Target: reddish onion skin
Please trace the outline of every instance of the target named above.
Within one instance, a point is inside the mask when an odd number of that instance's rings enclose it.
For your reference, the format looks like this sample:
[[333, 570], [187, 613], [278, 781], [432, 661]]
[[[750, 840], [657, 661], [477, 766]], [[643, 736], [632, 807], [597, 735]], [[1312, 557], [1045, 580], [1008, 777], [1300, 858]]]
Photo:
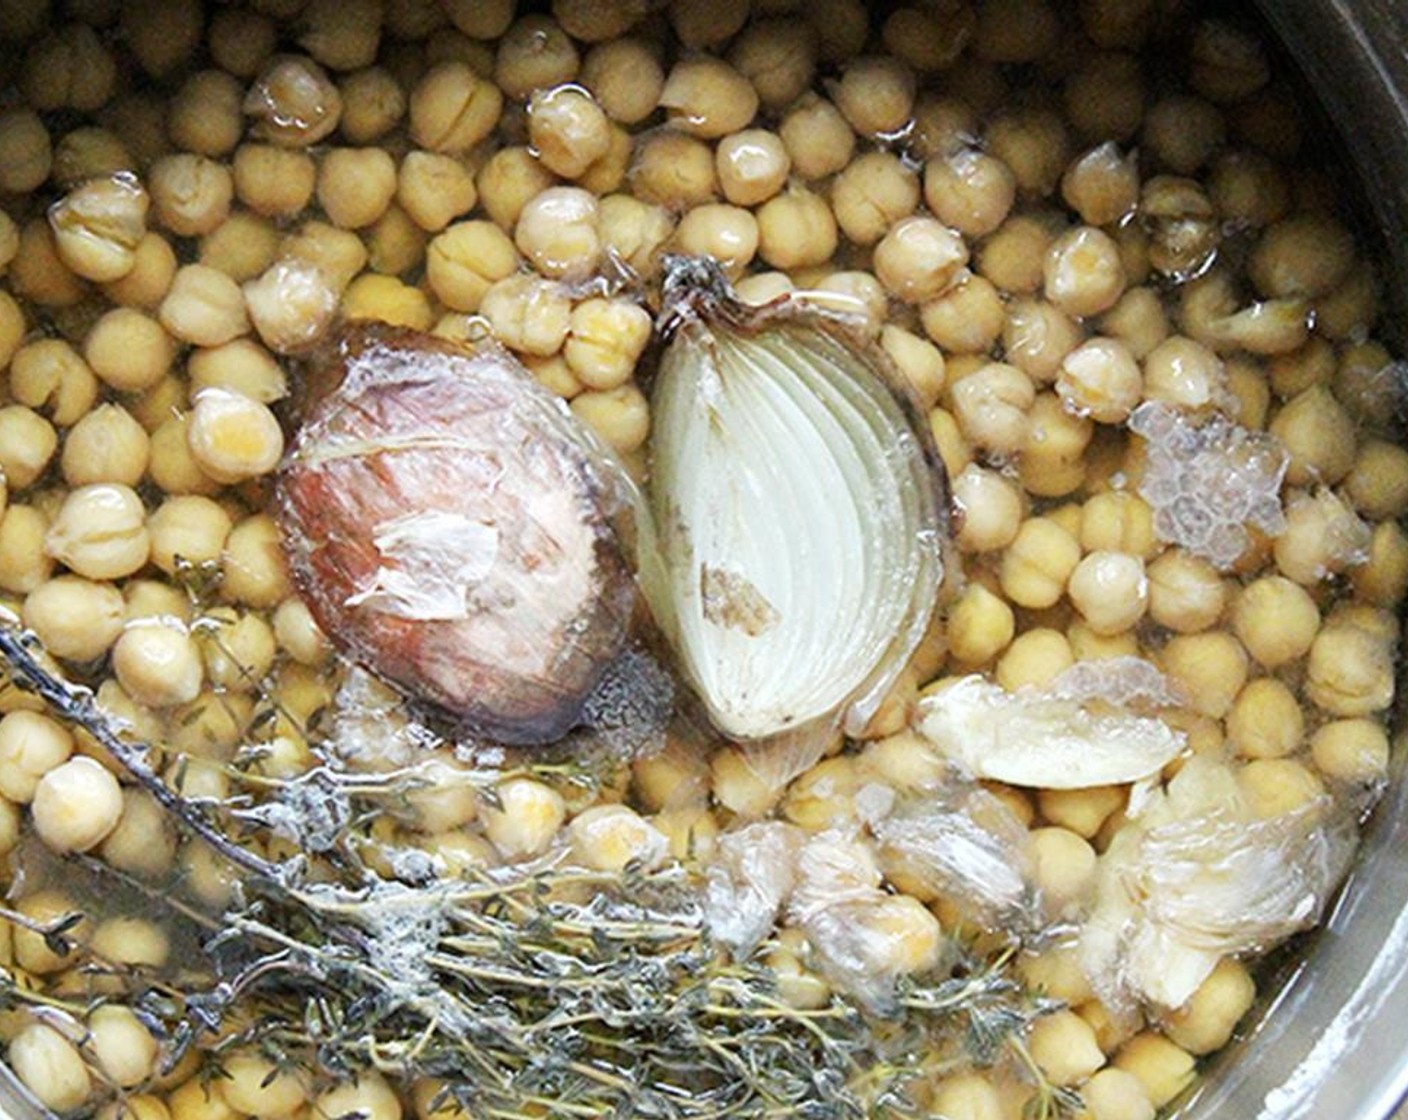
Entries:
[[473, 351], [419, 332], [362, 324], [350, 328], [308, 375], [314, 392], [278, 477], [276, 511], [294, 579], [317, 621], [341, 650], [384, 679], [456, 716], [469, 732], [513, 745], [556, 741], [581, 721], [583, 705], [608, 666], [624, 651], [636, 590], [616, 529], [629, 510], [624, 481], [558, 400], [505, 351], [488, 345]]

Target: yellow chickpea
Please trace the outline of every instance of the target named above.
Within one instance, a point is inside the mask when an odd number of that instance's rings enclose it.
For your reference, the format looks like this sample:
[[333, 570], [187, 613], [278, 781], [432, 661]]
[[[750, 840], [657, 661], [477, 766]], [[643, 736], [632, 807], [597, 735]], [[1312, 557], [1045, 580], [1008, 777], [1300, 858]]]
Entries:
[[1079, 543], [1071, 533], [1049, 518], [1038, 517], [1025, 520], [1012, 543], [1003, 554], [1001, 569], [1002, 590], [1012, 602], [1025, 607], [1039, 609], [1054, 605], [1066, 590], [1067, 583], [1081, 559]]
[[339, 121], [340, 134], [352, 144], [363, 145], [373, 143], [392, 131], [405, 116], [408, 106], [407, 94], [394, 76], [381, 66], [369, 66], [345, 76], [340, 88], [344, 108]]
[[1130, 629], [1143, 617], [1148, 607], [1149, 590], [1143, 562], [1140, 558], [1126, 553], [1110, 551], [1094, 551], [1084, 557], [1071, 574], [1068, 586], [1068, 593], [1072, 602], [1093, 632], [1099, 635], [1113, 635]]
[[7, 108], [0, 116], [0, 189], [9, 194], [26, 194], [38, 188], [49, 176], [53, 160], [53, 148], [48, 131], [38, 114], [30, 108]]
[[953, 499], [961, 514], [957, 529], [957, 540], [965, 551], [986, 552], [1004, 549], [1015, 539], [1022, 525], [1023, 504], [1021, 491], [1013, 482], [996, 471], [970, 464], [953, 479]]
[[157, 225], [178, 236], [200, 236], [211, 232], [228, 217], [234, 193], [234, 183], [231, 171], [222, 164], [203, 156], [181, 153], [160, 158], [149, 170], [147, 183], [152, 205], [152, 218]]
[[494, 68], [494, 83], [510, 98], [527, 98], [535, 89], [546, 88], [573, 81], [577, 76], [581, 60], [572, 41], [556, 21], [542, 15], [527, 15], [513, 24], [499, 42]]
[[490, 286], [513, 275], [517, 270], [520, 258], [512, 241], [494, 223], [476, 220], [456, 223], [430, 242], [427, 251], [427, 279], [432, 291], [441, 302], [453, 310], [477, 311]]
[[1017, 367], [1003, 363], [987, 363], [968, 375], [954, 382], [950, 390], [954, 414], [963, 433], [973, 444], [998, 455], [1015, 455], [1025, 446], [1030, 430], [1030, 412], [1036, 398], [1036, 390], [1030, 378]]
[[[891, 153], [871, 152], [858, 157], [837, 175], [831, 188], [831, 204], [841, 230], [852, 241], [860, 245], [873, 245], [898, 221], [914, 212], [919, 202], [920, 192], [917, 175]], [[720, 174], [722, 180], [724, 164], [720, 158]]]
[[1355, 262], [1355, 247], [1351, 233], [1335, 220], [1315, 215], [1302, 215], [1282, 220], [1269, 227], [1255, 246], [1247, 264], [1248, 275], [1262, 295], [1270, 298], [1295, 297], [1314, 299], [1328, 294], [1347, 278]]
[[1118, 245], [1107, 233], [1090, 226], [1080, 226], [1060, 236], [1049, 248], [1044, 264], [1044, 294], [1051, 303], [1073, 317], [1086, 317], [1100, 314], [1113, 306], [1124, 292], [1126, 279]]
[[1288, 687], [1278, 679], [1269, 677], [1252, 680], [1243, 688], [1227, 717], [1227, 733], [1229, 742], [1245, 758], [1283, 758], [1299, 749], [1304, 737], [1304, 717], [1298, 701]]
[[950, 653], [959, 662], [971, 665], [985, 664], [1008, 647], [1015, 635], [1015, 616], [1009, 605], [981, 584], [973, 583], [968, 586], [949, 612], [947, 627]]
[[306, 152], [268, 144], [244, 143], [236, 150], [232, 168], [234, 189], [239, 200], [256, 213], [273, 218], [294, 216], [306, 207], [315, 190], [318, 172], [316, 164]]
[[938, 298], [951, 286], [968, 261], [968, 247], [950, 230], [932, 218], [914, 216], [902, 220], [892, 226], [875, 248], [874, 263], [876, 275], [889, 292], [905, 302], [921, 303]]
[[1366, 562], [1352, 570], [1352, 579], [1356, 593], [1375, 606], [1392, 608], [1397, 606], [1408, 593], [1408, 536], [1396, 521], [1384, 521], [1373, 530]]
[[1192, 410], [1202, 409], [1214, 405], [1225, 384], [1225, 367], [1216, 354], [1198, 342], [1182, 336], [1174, 336], [1158, 344], [1144, 359], [1145, 398]]
[[274, 607], [290, 594], [289, 575], [284, 561], [279, 532], [272, 518], [265, 514], [254, 514], [237, 523], [227, 539], [221, 562], [222, 570], [221, 597], [225, 600], [258, 609]]
[[595, 44], [584, 59], [579, 80], [611, 119], [623, 125], [639, 124], [657, 108], [665, 78], [655, 51], [643, 39], [617, 38]]
[[318, 202], [332, 224], [343, 229], [362, 229], [375, 223], [386, 210], [395, 196], [397, 185], [397, 170], [392, 157], [382, 148], [333, 148], [323, 155], [319, 165], [316, 189]]
[[150, 442], [147, 433], [125, 408], [118, 404], [108, 402], [83, 417], [66, 436], [61, 457], [61, 468], [67, 483], [74, 487], [104, 482], [136, 486], [146, 472], [150, 451]]
[[615, 450], [624, 454], [640, 449], [648, 435], [650, 423], [648, 401], [638, 388], [632, 384], [624, 384], [615, 389], [584, 392], [574, 397], [570, 405], [572, 412]]
[[834, 255], [838, 242], [838, 229], [830, 207], [820, 196], [800, 186], [794, 187], [766, 202], [757, 213], [759, 236], [759, 256], [771, 267], [783, 270], [790, 270], [823, 264]]
[[43, 513], [31, 506], [11, 502], [0, 518], [0, 588], [20, 594], [31, 593], [49, 578], [53, 562], [46, 552], [44, 546], [49, 521]]
[[1047, 223], [1026, 214], [1009, 217], [983, 241], [976, 255], [976, 270], [1004, 292], [1015, 294], [1030, 294], [1039, 290], [1044, 282], [1043, 261], [1053, 239], [1052, 232]]
[[274, 352], [287, 354], [307, 349], [319, 341], [331, 325], [337, 306], [338, 292], [322, 268], [312, 262], [291, 258], [283, 258], [276, 262], [259, 277], [243, 285], [247, 311], [252, 325], [265, 345]]
[[681, 211], [714, 199], [718, 184], [713, 153], [702, 141], [672, 129], [645, 135], [638, 141], [629, 177], [633, 193], [643, 201]]
[[478, 200], [478, 193], [471, 171], [461, 160], [434, 152], [412, 151], [403, 158], [398, 173], [396, 200], [413, 221], [423, 230], [433, 233], [443, 230], [456, 218], [470, 211]]
[[869, 56], [857, 59], [846, 66], [834, 92], [836, 106], [858, 134], [876, 136], [892, 134], [903, 128], [909, 120], [913, 109], [916, 90], [916, 79], [910, 68], [897, 59], [880, 56]]
[[141, 499], [130, 487], [121, 484], [101, 483], [76, 488], [65, 498], [45, 536], [45, 551], [79, 575], [95, 580], [115, 579], [134, 573], [147, 563], [151, 541], [145, 526], [145, 511]]
[[672, 125], [688, 134], [705, 139], [716, 139], [748, 127], [757, 112], [758, 96], [751, 82], [725, 61], [706, 55], [683, 58], [671, 69], [659, 96], [659, 105], [665, 109]]
[[104, 655], [121, 632], [124, 623], [122, 594], [109, 583], [89, 580], [75, 576], [60, 576], [44, 582], [26, 597], [22, 613], [23, 623], [39, 637], [48, 653], [55, 657], [77, 662], [90, 662]]
[[1234, 630], [1252, 657], [1265, 668], [1277, 668], [1308, 653], [1320, 627], [1320, 612], [1310, 594], [1298, 584], [1281, 576], [1266, 576], [1247, 586], [1237, 597], [1233, 605], [1232, 620]]
[[1284, 405], [1271, 421], [1269, 431], [1285, 445], [1292, 458], [1285, 478], [1292, 485], [1302, 486], [1318, 483], [1329, 485], [1337, 483], [1353, 468], [1356, 457], [1356, 426], [1352, 417], [1338, 402], [1329, 387], [1313, 384]]
[[568, 297], [558, 284], [530, 275], [512, 275], [487, 287], [482, 296], [479, 311], [490, 324], [496, 337], [507, 346], [526, 354], [546, 357], [557, 353], [562, 347], [569, 333], [571, 306]]
[[1248, 659], [1245, 651], [1235, 637], [1223, 631], [1211, 631], [1203, 633], [1177, 635], [1165, 646], [1161, 657], [1162, 667], [1195, 712], [1220, 719], [1227, 714], [1246, 680]]
[[609, 390], [624, 384], [633, 374], [636, 363], [649, 340], [651, 329], [650, 315], [642, 308], [626, 301], [597, 298], [579, 303], [572, 311], [568, 336], [563, 349], [567, 364], [583, 385], [590, 389]]
[[846, 119], [832, 102], [811, 94], [804, 97], [783, 116], [778, 132], [792, 163], [793, 170], [804, 179], [816, 180], [839, 171], [849, 163], [855, 146], [855, 135]]
[[498, 87], [476, 74], [466, 63], [447, 62], [430, 69], [411, 91], [408, 112], [410, 136], [419, 147], [440, 153], [456, 153], [468, 151], [486, 137], [497, 126], [503, 107], [503, 96]]
[[1394, 693], [1392, 642], [1358, 625], [1340, 623], [1324, 628], [1317, 635], [1311, 646], [1307, 663], [1306, 693], [1316, 705], [1334, 717], [1360, 717], [1382, 711], [1391, 703]]
[[693, 208], [682, 217], [675, 230], [675, 244], [680, 251], [692, 255], [706, 255], [715, 259], [730, 276], [739, 276], [756, 255], [759, 241], [759, 225], [751, 212], [742, 208], [723, 204], [710, 203]]

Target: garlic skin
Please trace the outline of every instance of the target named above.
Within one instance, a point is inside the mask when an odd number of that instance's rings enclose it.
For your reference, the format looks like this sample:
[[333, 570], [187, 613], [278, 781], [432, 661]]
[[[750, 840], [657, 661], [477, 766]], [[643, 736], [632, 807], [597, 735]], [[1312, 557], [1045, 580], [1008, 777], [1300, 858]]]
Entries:
[[473, 733], [513, 745], [553, 742], [579, 723], [592, 690], [624, 649], [636, 591], [616, 533], [632, 503], [628, 485], [590, 435], [506, 351], [486, 346], [472, 352], [427, 335], [366, 324], [350, 329], [307, 379], [315, 395], [279, 474], [276, 510], [292, 572], [318, 624], [344, 652], [411, 695], [443, 707]]
[[642, 590], [714, 728], [735, 741], [755, 741], [840, 722], [852, 735], [862, 729], [917, 645], [932, 613], [942, 574], [941, 546], [946, 528], [944, 478], [923, 426], [914, 422], [885, 354], [838, 318], [788, 296], [756, 309], [735, 300], [717, 263], [701, 257], [667, 260], [662, 329], [669, 339], [652, 391], [652, 476], [648, 494], [656, 540], [640, 559]]

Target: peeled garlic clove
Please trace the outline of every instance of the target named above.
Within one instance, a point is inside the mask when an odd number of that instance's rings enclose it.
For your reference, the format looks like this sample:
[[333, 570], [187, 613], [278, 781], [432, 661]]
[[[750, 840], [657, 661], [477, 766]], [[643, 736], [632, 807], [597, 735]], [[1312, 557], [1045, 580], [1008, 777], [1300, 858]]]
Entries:
[[681, 667], [717, 730], [736, 740], [760, 739], [843, 718], [849, 733], [860, 731], [925, 632], [942, 574], [943, 478], [923, 433], [887, 379], [891, 370], [883, 353], [834, 317], [787, 298], [753, 309], [736, 301], [716, 263], [694, 257], [667, 260], [664, 323], [670, 338], [653, 387], [650, 503], [657, 540], [642, 562], [642, 587]]
[[1075, 789], [1140, 780], [1156, 774], [1184, 749], [1185, 738], [1158, 719], [1135, 716], [1113, 708], [1096, 713], [1073, 700], [1047, 696], [1013, 694], [977, 675], [957, 679], [921, 700], [914, 727], [946, 756], [962, 764], [973, 776], [1025, 787]]
[[277, 509], [291, 570], [319, 625], [344, 652], [405, 691], [459, 716], [469, 731], [516, 745], [556, 740], [577, 724], [595, 686], [624, 648], [635, 588], [618, 541], [616, 526], [628, 507], [628, 490], [588, 433], [507, 352], [489, 346], [473, 352], [419, 333], [361, 324], [345, 334], [330, 360], [308, 374], [323, 393], [311, 402], [279, 477]]

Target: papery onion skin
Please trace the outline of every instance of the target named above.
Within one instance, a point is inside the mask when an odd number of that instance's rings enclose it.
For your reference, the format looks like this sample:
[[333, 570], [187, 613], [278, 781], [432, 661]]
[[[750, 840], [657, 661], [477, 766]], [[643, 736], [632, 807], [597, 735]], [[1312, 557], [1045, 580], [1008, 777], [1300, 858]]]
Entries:
[[343, 652], [404, 691], [443, 709], [471, 733], [509, 744], [539, 744], [558, 740], [578, 723], [593, 688], [624, 649], [635, 601], [634, 581], [618, 538], [630, 509], [628, 485], [588, 433], [505, 351], [489, 344], [473, 350], [417, 332], [365, 324], [352, 327], [308, 373], [314, 392], [278, 478], [275, 507], [293, 577], [317, 622]]
[[917, 646], [933, 613], [943, 573], [942, 549], [947, 529], [947, 483], [926, 429], [886, 355], [846, 319], [789, 296], [755, 309], [735, 299], [718, 264], [703, 257], [667, 259], [661, 330], [667, 339], [653, 388], [650, 502], [656, 539], [653, 556], [641, 560], [642, 589], [712, 725], [731, 740], [756, 741], [840, 723], [852, 735], [862, 730]]

